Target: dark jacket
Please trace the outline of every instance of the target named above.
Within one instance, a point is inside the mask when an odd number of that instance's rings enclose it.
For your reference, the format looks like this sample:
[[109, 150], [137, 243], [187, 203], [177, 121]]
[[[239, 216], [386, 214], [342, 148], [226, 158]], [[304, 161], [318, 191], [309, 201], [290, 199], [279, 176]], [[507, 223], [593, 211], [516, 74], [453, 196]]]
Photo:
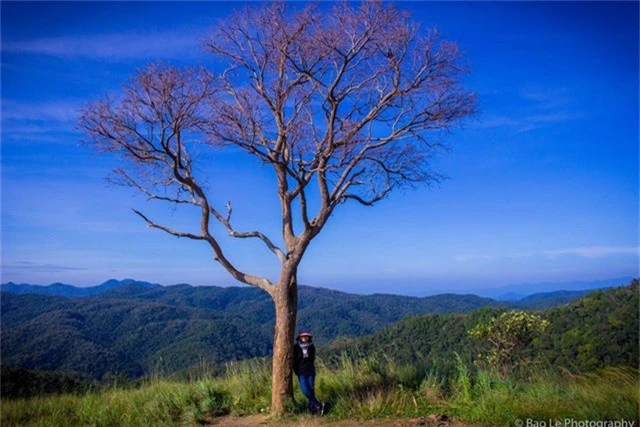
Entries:
[[315, 375], [315, 368], [314, 364], [315, 358], [315, 348], [312, 342], [307, 351], [307, 357], [304, 357], [302, 349], [300, 346], [298, 341], [294, 344], [293, 355], [293, 369], [294, 373], [298, 376], [310, 376]]

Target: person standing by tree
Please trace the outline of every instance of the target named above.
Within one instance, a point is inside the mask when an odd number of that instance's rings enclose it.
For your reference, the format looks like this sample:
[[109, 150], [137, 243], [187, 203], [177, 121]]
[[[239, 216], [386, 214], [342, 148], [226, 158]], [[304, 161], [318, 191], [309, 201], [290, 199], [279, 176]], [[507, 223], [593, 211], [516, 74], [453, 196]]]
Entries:
[[302, 393], [309, 399], [309, 408], [310, 412], [318, 411], [323, 416], [325, 404], [317, 400], [315, 396], [314, 382], [316, 373], [314, 364], [315, 360], [315, 347], [312, 341], [312, 334], [307, 328], [301, 328], [294, 346], [293, 371], [298, 377]]

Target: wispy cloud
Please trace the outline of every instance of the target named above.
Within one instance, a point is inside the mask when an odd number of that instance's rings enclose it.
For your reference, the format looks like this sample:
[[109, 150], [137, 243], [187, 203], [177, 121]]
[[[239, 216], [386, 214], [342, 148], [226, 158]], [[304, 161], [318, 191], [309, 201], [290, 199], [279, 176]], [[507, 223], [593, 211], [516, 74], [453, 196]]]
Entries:
[[634, 246], [590, 246], [586, 247], [568, 248], [562, 249], [546, 250], [534, 252], [506, 254], [464, 254], [455, 256], [454, 259], [459, 262], [496, 260], [501, 259], [509, 259], [533, 257], [558, 258], [564, 256], [577, 256], [594, 259], [612, 256], [629, 255], [636, 255], [640, 256], [640, 247]]
[[508, 113], [490, 114], [480, 120], [478, 127], [483, 128], [511, 128], [517, 133], [522, 133], [546, 127], [555, 124], [578, 119], [584, 116], [583, 112], [575, 110], [569, 89], [565, 88], [554, 89], [544, 88], [528, 87], [513, 95], [513, 99], [519, 100], [518, 106]]
[[4, 264], [1, 266], [2, 270], [17, 270], [35, 272], [41, 272], [54, 273], [68, 271], [83, 271], [88, 269], [86, 268], [74, 267], [50, 264], [46, 264], [38, 263], [27, 261], [18, 261], [12, 264]]
[[585, 258], [600, 258], [609, 256], [624, 255], [640, 255], [640, 248], [631, 246], [629, 247], [614, 247], [592, 246], [590, 247], [585, 247], [554, 250], [544, 251], [540, 254], [550, 257], [557, 257], [567, 255], [574, 255], [581, 256]]
[[76, 119], [78, 110], [82, 105], [81, 101], [73, 100], [64, 100], [41, 102], [31, 102], [19, 101], [8, 99], [2, 99], [2, 106], [1, 110], [3, 122], [10, 121], [39, 121], [72, 122]]
[[3, 99], [1, 111], [2, 133], [3, 142], [17, 141], [21, 142], [26, 141], [69, 144], [77, 142], [75, 124], [79, 108], [83, 104], [77, 100], [62, 100], [39, 102], [29, 102]]
[[493, 260], [498, 258], [500, 257], [496, 255], [478, 254], [460, 254], [462, 255], [458, 255], [454, 256], [455, 261], [459, 262], [478, 261], [482, 261]]
[[203, 31], [191, 30], [160, 32], [145, 34], [136, 33], [128, 34], [121, 33], [94, 35], [79, 35], [44, 38], [16, 41], [5, 41], [2, 45], [2, 51], [8, 53], [32, 54], [66, 58], [71, 58], [75, 57], [93, 59], [119, 60], [153, 58], [162, 58], [191, 57], [199, 53], [199, 38]]
[[573, 100], [570, 89], [565, 87], [557, 88], [550, 88], [528, 85], [520, 91], [520, 97], [523, 99], [534, 103], [537, 108], [548, 110], [558, 108], [564, 108], [572, 104]]
[[583, 116], [581, 113], [558, 112], [551, 112], [547, 113], [541, 113], [531, 114], [520, 117], [514, 117], [503, 115], [489, 115], [477, 125], [481, 128], [498, 128], [505, 127], [514, 129], [516, 133], [522, 133], [541, 128], [554, 124], [577, 119]]

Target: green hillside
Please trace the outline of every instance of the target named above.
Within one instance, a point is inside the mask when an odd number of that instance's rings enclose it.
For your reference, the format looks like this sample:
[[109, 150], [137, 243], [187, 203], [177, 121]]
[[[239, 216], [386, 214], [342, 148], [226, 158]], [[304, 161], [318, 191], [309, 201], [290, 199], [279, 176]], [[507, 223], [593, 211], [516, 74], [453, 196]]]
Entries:
[[[570, 304], [536, 312], [549, 321], [550, 329], [536, 339], [536, 345], [543, 363], [549, 366], [561, 366], [573, 371], [583, 372], [605, 367], [623, 365], [637, 367], [639, 354], [638, 283], [637, 278], [630, 285], [603, 291], [597, 290]], [[467, 362], [473, 361], [479, 350], [467, 332], [476, 325], [500, 314], [505, 308], [486, 308], [467, 314], [414, 316], [400, 321], [368, 336], [336, 340], [320, 351], [326, 360], [345, 352], [356, 358], [376, 354], [384, 355], [400, 363], [419, 363], [427, 370], [433, 369], [446, 375], [455, 369], [456, 353]]]
[[[410, 315], [429, 313], [463, 313], [487, 306], [502, 306], [506, 304], [474, 295], [443, 294], [421, 298], [388, 294], [359, 295], [329, 289], [306, 286], [299, 286], [298, 311], [298, 324], [306, 326], [314, 330], [316, 341], [323, 342], [342, 335], [358, 336], [374, 332], [380, 328]], [[102, 297], [156, 302], [178, 307], [202, 308], [230, 313], [257, 324], [271, 332], [275, 315], [273, 303], [268, 295], [262, 291], [252, 287], [194, 287], [186, 284], [150, 289], [127, 286], [105, 293]]]
[[[1, 293], [3, 368], [67, 372], [91, 379], [102, 379], [123, 376], [134, 379], [156, 372], [174, 373], [205, 363], [221, 368], [225, 362], [270, 355], [274, 315], [273, 304], [265, 293], [250, 287], [139, 286], [129, 282], [94, 296], [70, 298], [46, 295]], [[420, 363], [445, 375], [454, 369], [455, 353], [470, 363], [478, 350], [467, 334], [468, 330], [507, 309], [503, 303], [471, 295], [446, 294], [422, 298], [380, 294], [362, 296], [320, 288], [300, 286], [298, 324], [313, 328], [321, 356], [327, 360], [343, 351], [358, 357], [374, 353], [385, 354], [401, 363]], [[549, 332], [536, 341], [547, 363], [581, 371], [619, 364], [633, 365], [638, 353], [637, 282], [630, 286], [604, 291], [596, 291], [575, 302], [543, 311], [542, 315], [550, 321]]]
[[[252, 326], [240, 317], [234, 317], [218, 311], [186, 307], [179, 307], [158, 303], [97, 297], [69, 300], [38, 296], [37, 309], [32, 303], [33, 295], [2, 295], [3, 324], [2, 331], [3, 366], [29, 369], [70, 371], [100, 379], [108, 373], [124, 374], [133, 379], [157, 369], [172, 371], [189, 367], [203, 359], [217, 363], [268, 354], [271, 347], [269, 334], [254, 331]], [[23, 313], [22, 306], [28, 307], [28, 313]]]
[[564, 366], [572, 370], [586, 371], [607, 366], [625, 365], [638, 367], [639, 359], [639, 337], [640, 331], [639, 312], [639, 281], [635, 278], [630, 285], [604, 291], [598, 290], [570, 304], [549, 310], [543, 313], [550, 323], [548, 333], [540, 337], [540, 348], [550, 364], [556, 366]]
[[[101, 379], [112, 374], [137, 378], [155, 371], [174, 372], [187, 369], [202, 362], [221, 364], [228, 361], [271, 355], [274, 314], [273, 303], [265, 292], [249, 287], [194, 287], [187, 285], [147, 287], [129, 283], [93, 296], [68, 298], [47, 295], [2, 293], [2, 363], [5, 368], [72, 372], [92, 378]], [[302, 286], [300, 290], [298, 324], [313, 328], [319, 346], [339, 336], [357, 336], [371, 333], [406, 316], [421, 313], [467, 312], [488, 305], [499, 305], [493, 300], [470, 295], [441, 295], [422, 298], [391, 295], [357, 295], [325, 289]]]

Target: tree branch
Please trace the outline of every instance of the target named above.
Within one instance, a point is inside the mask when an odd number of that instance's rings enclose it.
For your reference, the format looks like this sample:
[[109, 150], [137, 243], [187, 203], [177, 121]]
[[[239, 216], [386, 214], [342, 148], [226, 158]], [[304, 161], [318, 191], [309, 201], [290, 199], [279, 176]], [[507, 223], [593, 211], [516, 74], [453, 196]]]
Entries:
[[146, 221], [149, 227], [156, 228], [166, 232], [167, 233], [175, 236], [181, 238], [189, 238], [195, 240], [206, 240], [205, 236], [189, 233], [176, 231], [170, 228], [154, 222], [149, 219], [142, 213], [134, 209], [132, 209], [134, 212]]
[[220, 214], [216, 209], [211, 206], [209, 208], [214, 217], [226, 228], [229, 235], [236, 238], [257, 238], [263, 241], [270, 251], [274, 253], [283, 264], [286, 260], [286, 257], [282, 250], [277, 246], [265, 235], [259, 231], [239, 232], [234, 230], [230, 222], [232, 211], [231, 203], [229, 201], [227, 204], [228, 213], [226, 217]]

